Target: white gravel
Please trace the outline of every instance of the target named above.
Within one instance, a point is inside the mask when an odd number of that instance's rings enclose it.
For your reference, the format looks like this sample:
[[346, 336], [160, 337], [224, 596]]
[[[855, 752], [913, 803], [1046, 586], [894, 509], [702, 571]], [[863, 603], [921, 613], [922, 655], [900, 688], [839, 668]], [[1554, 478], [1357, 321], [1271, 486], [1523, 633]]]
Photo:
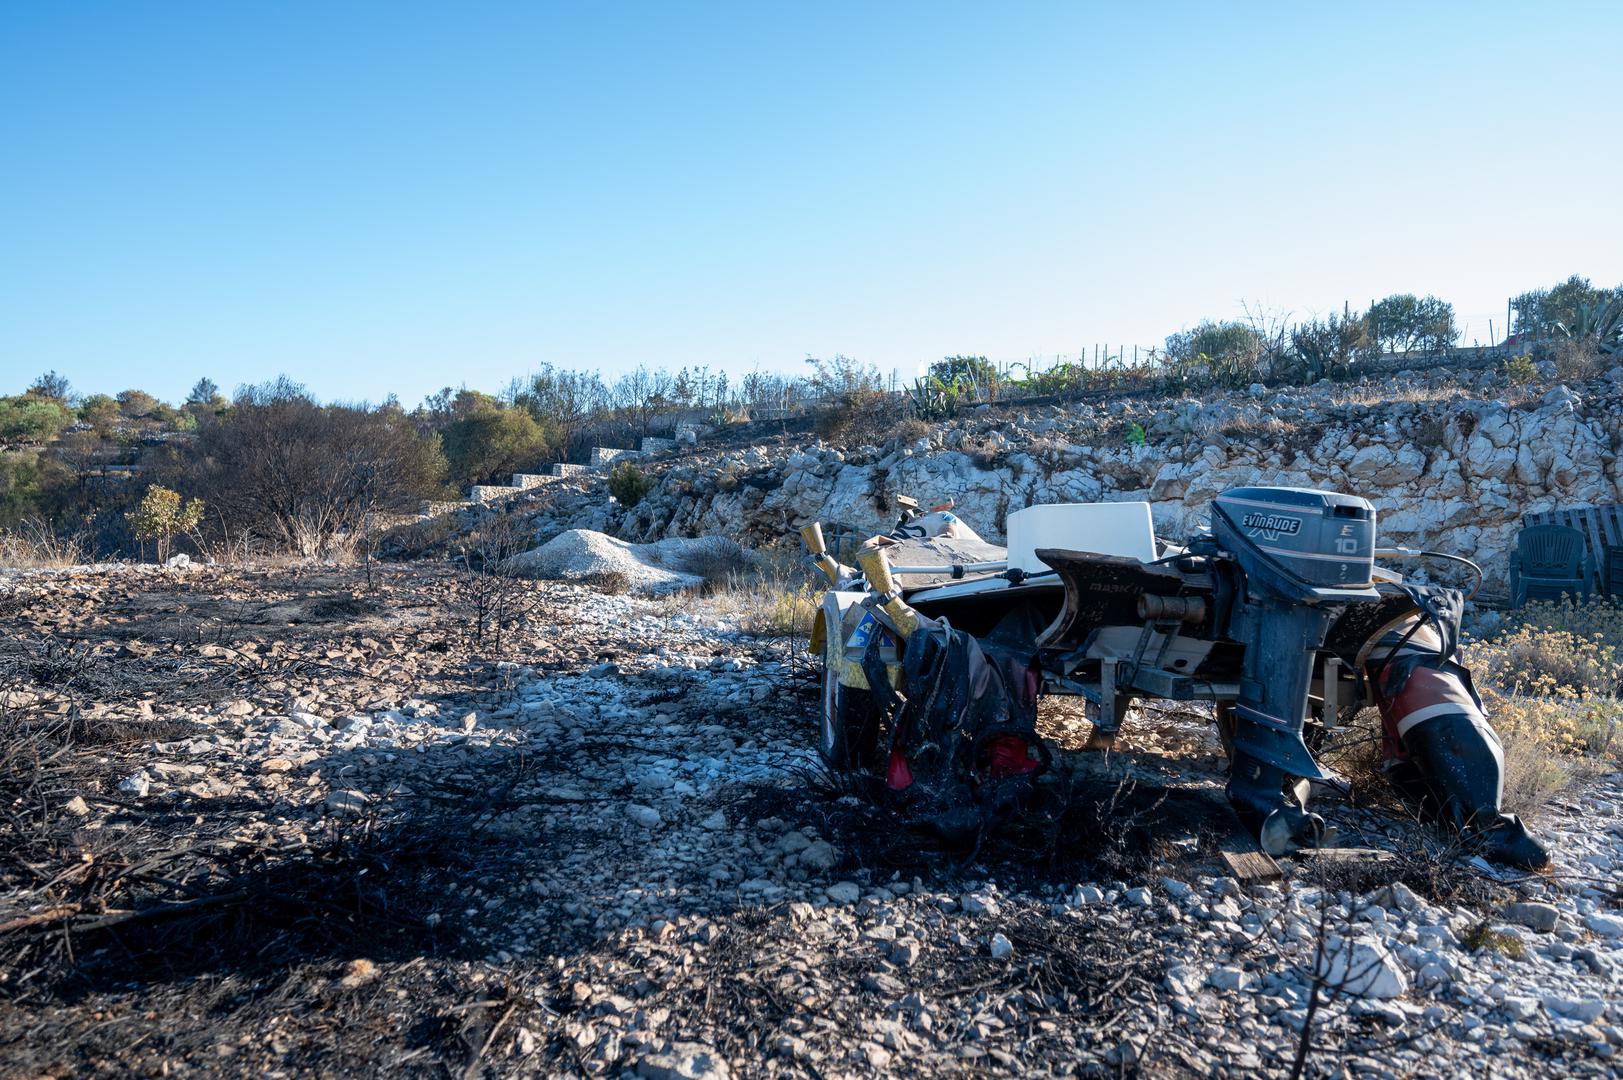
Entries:
[[702, 583], [704, 568], [733, 564], [743, 570], [747, 558], [738, 544], [723, 537], [673, 538], [646, 544], [632, 544], [599, 532], [572, 528], [537, 548], [512, 557], [507, 564], [517, 572], [540, 578], [582, 581], [602, 580], [611, 576], [622, 577], [628, 592], [657, 596]]
[[[403, 785], [402, 765], [426, 752], [440, 769], [476, 771], [482, 761], [521, 750], [547, 763], [489, 828], [517, 844], [539, 844], [528, 880], [489, 883], [445, 904], [479, 911], [495, 964], [525, 958], [579, 979], [593, 1007], [544, 1035], [571, 1041], [594, 1070], [664, 1075], [703, 1059], [716, 1075], [760, 1072], [760, 1061], [723, 1061], [707, 1047], [679, 1045], [652, 1019], [679, 1006], [608, 947], [631, 939], [679, 954], [755, 932], [737, 920], [764, 908], [794, 922], [788, 950], [767, 958], [815, 989], [831, 956], [862, 957], [868, 974], [808, 1003], [805, 1027], [779, 1042], [826, 1076], [867, 1075], [899, 1050], [910, 1072], [1020, 1071], [1021, 1039], [1045, 1038], [1041, 1024], [1080, 1025], [1074, 1067], [1084, 1073], [1179, 1059], [1208, 1074], [1283, 1074], [1307, 1017], [1316, 969], [1334, 998], [1314, 1015], [1321, 1062], [1360, 1076], [1612, 1075], [1623, 1041], [1623, 894], [1623, 775], [1614, 774], [1560, 801], [1534, 823], [1555, 854], [1551, 873], [1500, 879], [1521, 904], [1488, 911], [1431, 903], [1399, 884], [1358, 895], [1304, 884], [1244, 885], [1218, 871], [1008, 888], [969, 864], [907, 879], [851, 854], [862, 838], [744, 810], [750, 792], [773, 788], [810, 802], [812, 703], [791, 693], [794, 663], [786, 647], [743, 638], [732, 625], [640, 599], [572, 589], [571, 632], [613, 647], [613, 660], [563, 674], [509, 664], [511, 701], [472, 724], [411, 706], [321, 725], [257, 716], [231, 747], [158, 746], [145, 802], [186, 781], [176, 763], [229, 755], [285, 760], [300, 773], [343, 771], [327, 813], [383, 804]], [[961, 1017], [928, 987], [942, 950], [1018, 966], [1030, 952], [1007, 920], [1035, 913], [1059, 926], [1078, 918], [1152, 933], [1164, 971], [1160, 1004], [1103, 1041], [1088, 1043], [1085, 1017], [1062, 1016], [1029, 991], [983, 1002]], [[621, 1001], [638, 1001], [635, 1017], [615, 1027], [591, 1019]], [[1318, 927], [1329, 928], [1329, 953], [1318, 949]], [[554, 952], [561, 933], [578, 944]]]

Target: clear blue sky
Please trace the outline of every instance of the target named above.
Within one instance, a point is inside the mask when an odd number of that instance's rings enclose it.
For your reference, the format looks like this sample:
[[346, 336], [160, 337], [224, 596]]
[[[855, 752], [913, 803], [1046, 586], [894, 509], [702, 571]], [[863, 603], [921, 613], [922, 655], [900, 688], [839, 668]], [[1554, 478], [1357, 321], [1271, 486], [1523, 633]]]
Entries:
[[0, 393], [54, 367], [86, 393], [138, 386], [175, 400], [202, 374], [229, 388], [286, 372], [328, 399], [416, 399], [445, 384], [493, 389], [542, 362], [618, 373], [632, 366], [798, 369], [804, 355], [843, 353], [904, 373], [950, 352], [1006, 359], [1077, 352], [1097, 342], [1153, 344], [1198, 318], [1236, 315], [1243, 300], [1303, 316], [1399, 291], [1434, 292], [1455, 304], [1470, 339], [1502, 327], [1506, 296], [1580, 272], [1607, 286], [1623, 281], [1621, 4], [1179, 5], [734, 4], [10, 2], [0, 7]]

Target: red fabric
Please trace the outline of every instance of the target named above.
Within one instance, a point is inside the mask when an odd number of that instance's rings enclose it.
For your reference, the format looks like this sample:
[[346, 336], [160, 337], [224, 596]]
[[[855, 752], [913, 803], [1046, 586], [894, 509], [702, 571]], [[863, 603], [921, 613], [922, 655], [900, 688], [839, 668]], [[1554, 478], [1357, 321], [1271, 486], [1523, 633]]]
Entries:
[[[1424, 666], [1413, 669], [1401, 692], [1388, 697], [1387, 686], [1391, 679], [1391, 668], [1384, 668], [1371, 681], [1383, 728], [1383, 757], [1386, 764], [1407, 760], [1409, 755], [1403, 747], [1399, 733], [1399, 723], [1420, 709], [1439, 704], [1452, 705], [1458, 713], [1480, 717], [1480, 711], [1463, 682], [1452, 672]], [[1376, 665], [1371, 665], [1372, 674]]]
[[993, 778], [1002, 778], [1033, 772], [1039, 763], [1030, 756], [1026, 740], [1014, 735], [1003, 735], [989, 740], [982, 750], [982, 763]]
[[890, 756], [887, 769], [886, 784], [892, 790], [901, 791], [912, 785], [913, 780], [908, 762], [900, 751], [893, 750]]

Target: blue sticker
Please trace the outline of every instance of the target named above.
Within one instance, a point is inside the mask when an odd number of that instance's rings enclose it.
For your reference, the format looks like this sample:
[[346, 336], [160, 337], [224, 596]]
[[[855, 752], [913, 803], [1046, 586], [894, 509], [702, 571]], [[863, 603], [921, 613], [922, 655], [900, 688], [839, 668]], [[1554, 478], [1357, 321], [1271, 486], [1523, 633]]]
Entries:
[[845, 644], [848, 649], [865, 649], [878, 623], [871, 612], [865, 612], [862, 618]]

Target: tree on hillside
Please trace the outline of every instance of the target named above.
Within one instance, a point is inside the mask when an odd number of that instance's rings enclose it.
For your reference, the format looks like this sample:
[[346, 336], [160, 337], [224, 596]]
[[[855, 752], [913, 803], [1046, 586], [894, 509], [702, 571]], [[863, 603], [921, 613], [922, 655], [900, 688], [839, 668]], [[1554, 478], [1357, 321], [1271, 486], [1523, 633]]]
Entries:
[[683, 366], [673, 378], [670, 393], [672, 403], [679, 409], [687, 409], [692, 407], [698, 395], [698, 387], [694, 376], [690, 374], [687, 368]]
[[1268, 340], [1263, 333], [1249, 323], [1237, 321], [1218, 322], [1204, 320], [1194, 328], [1170, 335], [1166, 340], [1167, 354], [1176, 367], [1189, 371], [1202, 370], [1220, 382], [1232, 385], [1242, 384], [1261, 375], [1259, 361], [1267, 348]]
[[117, 402], [111, 397], [105, 394], [96, 394], [83, 399], [79, 406], [78, 415], [81, 422], [89, 425], [97, 434], [105, 437], [113, 432], [122, 416]]
[[56, 520], [62, 507], [63, 497], [75, 481], [70, 469], [52, 455], [28, 451], [0, 452], [0, 527], [11, 528], [25, 521]]
[[525, 382], [514, 386], [510, 395], [515, 405], [527, 411], [536, 421], [549, 440], [549, 452], [562, 459], [567, 457], [579, 431], [594, 414], [609, 405], [610, 393], [596, 374], [554, 369], [550, 364], [543, 366]]
[[115, 395], [121, 412], [126, 418], [135, 419], [151, 416], [157, 411], [161, 403], [152, 394], [136, 389], [129, 389]]
[[501, 407], [493, 402], [489, 407], [454, 420], [441, 431], [440, 435], [451, 481], [458, 485], [495, 482], [503, 484], [512, 473], [537, 466], [549, 455], [552, 441], [533, 416], [523, 409]]
[[445, 462], [436, 437], [420, 433], [408, 418], [396, 412], [357, 406], [320, 406], [301, 386], [285, 378], [239, 391], [231, 411], [201, 428], [186, 479], [187, 485], [210, 502], [210, 520], [234, 533], [260, 537], [301, 555], [320, 555], [358, 537], [370, 514], [415, 509], [420, 500], [443, 493]]
[[1433, 296], [1419, 298], [1411, 294], [1395, 294], [1373, 304], [1366, 315], [1371, 336], [1387, 353], [1400, 352], [1407, 356], [1413, 349], [1428, 352], [1441, 351], [1452, 346], [1460, 335], [1454, 323], [1454, 311], [1452, 305]]
[[930, 365], [928, 375], [949, 386], [961, 378], [972, 383], [984, 393], [991, 394], [995, 392], [999, 381], [997, 367], [983, 356], [956, 355], [947, 357]]
[[1536, 337], [1547, 337], [1559, 333], [1558, 326], [1573, 327], [1582, 309], [1599, 310], [1614, 298], [1623, 298], [1623, 284], [1614, 289], [1597, 288], [1586, 278], [1573, 274], [1565, 281], [1551, 288], [1534, 290], [1521, 294], [1512, 301], [1515, 316], [1514, 334]]
[[52, 370], [38, 377], [26, 392], [26, 396], [66, 405], [71, 395], [71, 386], [67, 378]]
[[624, 375], [616, 382], [611, 396], [615, 406], [640, 434], [647, 435], [655, 417], [669, 410], [671, 406], [670, 394], [673, 378], [663, 370], [650, 371], [640, 364], [637, 369]]
[[201, 500], [194, 498], [183, 504], [181, 495], [163, 486], [155, 484], [148, 488], [137, 509], [126, 515], [137, 538], [144, 542], [151, 539], [156, 542], [158, 562], [167, 561], [170, 544], [174, 536], [191, 531], [199, 525], [203, 517], [204, 505]]
[[184, 404], [200, 406], [216, 406], [224, 404], [224, 399], [220, 392], [217, 384], [206, 376], [196, 382], [188, 394]]
[[798, 386], [794, 381], [780, 374], [753, 370], [742, 377], [739, 390], [743, 403], [751, 409], [776, 408], [787, 407]]
[[424, 424], [425, 430], [439, 431], [455, 420], [473, 415], [479, 412], [501, 407], [497, 398], [489, 394], [464, 387], [457, 389], [447, 387], [434, 394], [427, 396], [414, 415]]
[[1215, 322], [1210, 320], [1204, 320], [1193, 329], [1181, 331], [1166, 338], [1166, 351], [1174, 361], [1193, 362], [1202, 356], [1221, 361], [1231, 361], [1246, 357], [1255, 357], [1262, 349], [1264, 342], [1263, 336], [1247, 323], [1236, 321]]
[[808, 378], [813, 394], [823, 397], [859, 396], [879, 392], [884, 384], [879, 372], [873, 366], [837, 353], [831, 361], [807, 356], [806, 363], [812, 366], [813, 374]]

